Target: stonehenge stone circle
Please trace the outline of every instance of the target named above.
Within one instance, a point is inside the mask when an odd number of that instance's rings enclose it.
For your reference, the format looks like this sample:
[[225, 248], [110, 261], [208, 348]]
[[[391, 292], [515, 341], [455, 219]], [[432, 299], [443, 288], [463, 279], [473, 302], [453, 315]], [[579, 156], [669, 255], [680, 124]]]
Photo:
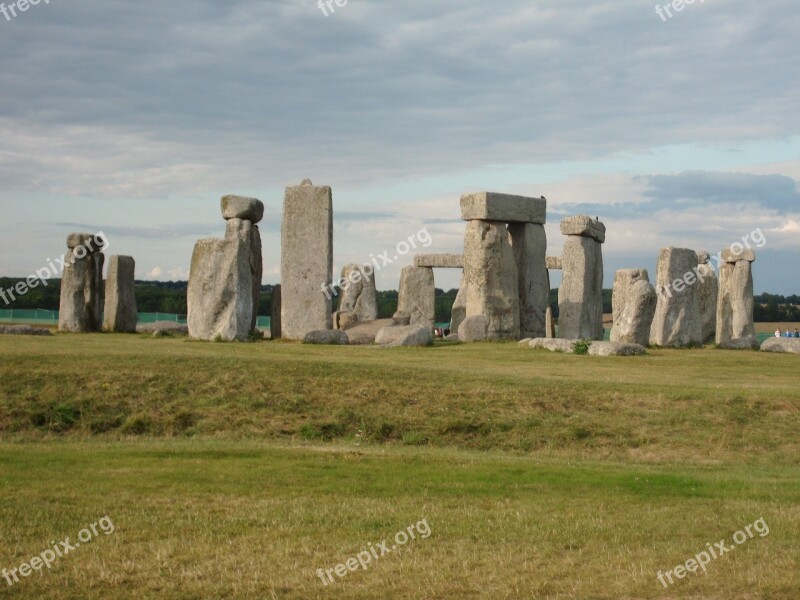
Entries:
[[645, 347], [649, 345], [650, 331], [655, 313], [657, 301], [657, 295], [654, 287], [649, 281], [648, 271], [644, 269], [624, 269], [616, 271], [612, 298], [613, 314], [613, 325], [610, 338], [612, 342], [620, 342], [630, 344], [637, 344]]
[[603, 272], [602, 244], [605, 239], [605, 226], [600, 222], [584, 216], [565, 218], [561, 223], [561, 231], [567, 236], [562, 255], [563, 277], [559, 293], [559, 337], [567, 339], [602, 340], [604, 336], [603, 321], [603, 296], [602, 292]]
[[490, 221], [508, 223], [519, 223], [546, 224], [546, 200], [542, 198], [533, 198], [521, 196], [488, 192], [462, 195], [460, 202], [463, 221]]
[[350, 315], [349, 324], [372, 321], [378, 319], [378, 307], [374, 274], [374, 268], [370, 265], [361, 266], [354, 264], [350, 264], [343, 267], [340, 282], [345, 282], [342, 288], [340, 302], [334, 324], [337, 329], [346, 329], [345, 325], [340, 327], [338, 322], [346, 314]]
[[698, 266], [698, 257], [696, 251], [683, 248], [668, 247], [662, 249], [658, 260], [656, 289], [658, 300], [650, 335], [650, 343], [657, 346], [668, 347], [682, 347], [703, 344], [698, 289], [698, 285], [686, 285], [686, 278], [695, 273]]
[[102, 326], [103, 296], [103, 274], [104, 256], [102, 252], [107, 243], [102, 237], [91, 234], [71, 233], [67, 239], [68, 252], [64, 258], [64, 267], [61, 284], [58, 331], [76, 333], [100, 331]]
[[331, 188], [314, 186], [308, 179], [300, 185], [286, 188], [281, 238], [282, 337], [292, 340], [303, 340], [307, 333], [317, 330], [332, 329], [332, 295], [324, 290], [330, 289], [333, 270], [333, 213]]
[[463, 254], [419, 254], [414, 257], [414, 267], [437, 268], [452, 268], [463, 269], [464, 265]]
[[401, 272], [398, 300], [398, 305], [396, 317], [408, 316], [410, 325], [421, 324], [433, 329], [435, 318], [435, 286], [433, 269], [428, 267], [405, 266]]
[[273, 286], [271, 303], [270, 326], [271, 339], [279, 339], [282, 337], [281, 328], [281, 307], [282, 299], [281, 284]]
[[701, 317], [701, 327], [703, 343], [707, 343], [715, 340], [718, 296], [718, 278], [710, 262], [710, 254], [706, 251], [698, 251], [697, 279], [699, 308]]
[[[243, 341], [251, 338], [256, 331], [257, 309], [260, 294], [263, 265], [262, 260], [262, 248], [259, 228], [253, 221], [232, 217], [226, 221], [225, 237], [201, 239], [196, 243], [192, 258], [187, 296], [189, 335], [193, 338], [203, 340]], [[263, 205], [260, 210], [263, 215]]]
[[[459, 328], [459, 334], [471, 317], [484, 316], [489, 319], [485, 339], [497, 340], [504, 339], [518, 340], [520, 336], [520, 310], [518, 269], [506, 226], [503, 222], [471, 220], [466, 229], [464, 251], [464, 281], [467, 291], [466, 319]], [[473, 333], [480, 330], [469, 329]]]
[[520, 336], [524, 337], [537, 338], [546, 336], [546, 313], [549, 303], [550, 285], [549, 274], [546, 264], [547, 240], [544, 225], [527, 223], [511, 223], [508, 228], [517, 268], [520, 318]]
[[138, 320], [138, 314], [135, 293], [135, 260], [129, 256], [110, 256], [105, 288], [105, 297], [103, 330], [109, 332], [135, 333]]
[[755, 259], [754, 251], [748, 249], [745, 253], [735, 254], [729, 251], [723, 251], [722, 256], [724, 261], [720, 267], [716, 331], [716, 343], [721, 346], [734, 342], [757, 347], [753, 315], [754, 309], [752, 263]]

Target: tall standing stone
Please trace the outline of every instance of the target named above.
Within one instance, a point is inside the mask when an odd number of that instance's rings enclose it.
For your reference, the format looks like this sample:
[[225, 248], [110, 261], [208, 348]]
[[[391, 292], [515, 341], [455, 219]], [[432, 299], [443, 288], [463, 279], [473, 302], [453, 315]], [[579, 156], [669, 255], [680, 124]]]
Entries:
[[517, 268], [520, 306], [520, 337], [525, 338], [535, 338], [546, 337], [546, 313], [549, 302], [550, 287], [548, 270], [546, 264], [547, 239], [544, 226], [540, 224], [522, 223], [511, 223], [508, 227]]
[[279, 339], [282, 337], [281, 316], [281, 305], [282, 301], [281, 296], [281, 284], [273, 286], [271, 302], [271, 316], [270, 323], [271, 339]]
[[420, 324], [433, 328], [435, 320], [435, 288], [433, 268], [424, 267], [405, 266], [401, 272], [398, 301], [397, 316], [409, 317], [409, 324], [413, 325]]
[[67, 238], [68, 253], [64, 257], [64, 270], [62, 276], [59, 315], [59, 331], [79, 333], [100, 331], [102, 326], [103, 294], [103, 274], [104, 256], [102, 251], [107, 245], [106, 239], [99, 235], [72, 233]]
[[[459, 327], [459, 336], [462, 341], [520, 339], [519, 280], [517, 265], [505, 223], [501, 222], [471, 220], [468, 224], [465, 235], [464, 258], [464, 284], [467, 290], [466, 318]], [[475, 327], [473, 320], [481, 325]]]
[[135, 293], [135, 260], [129, 256], [110, 256], [105, 288], [105, 300], [103, 329], [108, 332], [135, 333], [138, 320], [138, 314]]
[[613, 312], [613, 324], [610, 341], [634, 344], [638, 344], [645, 347], [649, 345], [650, 331], [655, 313], [657, 302], [657, 295], [654, 287], [649, 281], [649, 276], [646, 269], [626, 269], [616, 271], [612, 298]]
[[696, 252], [690, 249], [669, 247], [662, 249], [658, 260], [656, 290], [658, 297], [656, 312], [651, 328], [650, 343], [657, 346], [668, 347], [682, 347], [696, 345], [701, 345], [703, 341], [698, 289], [697, 285], [685, 283], [696, 279], [696, 270], [698, 266], [698, 257]]
[[698, 258], [697, 277], [699, 311], [701, 316], [701, 327], [703, 343], [707, 343], [715, 340], [719, 282], [716, 274], [710, 263], [710, 254], [706, 251], [697, 251]]
[[308, 179], [299, 186], [286, 187], [282, 228], [281, 280], [282, 288], [282, 334], [285, 339], [303, 340], [310, 331], [332, 329], [332, 294], [330, 289], [333, 270], [333, 213], [331, 188], [314, 186]]
[[729, 251], [722, 254], [723, 263], [720, 268], [716, 336], [716, 344], [721, 345], [736, 343], [740, 346], [757, 346], [753, 314], [754, 308], [752, 263], [755, 259], [755, 254], [751, 250], [747, 252], [736, 254]]
[[561, 233], [567, 236], [561, 259], [563, 274], [562, 284], [559, 290], [559, 337], [566, 339], [600, 340], [604, 339], [603, 316], [603, 269], [602, 246], [605, 240], [606, 229], [603, 223], [585, 216], [565, 218], [561, 223]]

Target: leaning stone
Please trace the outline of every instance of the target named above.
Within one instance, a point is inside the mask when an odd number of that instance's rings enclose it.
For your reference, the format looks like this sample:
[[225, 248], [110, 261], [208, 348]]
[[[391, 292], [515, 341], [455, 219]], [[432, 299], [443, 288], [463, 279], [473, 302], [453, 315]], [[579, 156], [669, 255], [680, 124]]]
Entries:
[[376, 344], [386, 347], [415, 346], [427, 346], [433, 344], [433, 334], [431, 328], [421, 324], [405, 326], [395, 326], [385, 327], [378, 331], [375, 340]]
[[[520, 336], [520, 321], [519, 276], [514, 252], [510, 243], [508, 231], [504, 223], [483, 221], [470, 221], [466, 229], [464, 251], [465, 268], [464, 275], [464, 284], [467, 289], [466, 318], [482, 316], [489, 318], [485, 339], [509, 339], [518, 340]], [[458, 331], [462, 341], [476, 341], [473, 335], [478, 333], [478, 329], [470, 326], [470, 340], [461, 335], [462, 324]]]
[[750, 248], [744, 248], [744, 246], [740, 252], [735, 251], [732, 247], [723, 250], [721, 254], [722, 263], [735, 263], [743, 261], [750, 262], [754, 262], [756, 259], [754, 250]]
[[546, 200], [542, 198], [536, 198], [488, 192], [462, 195], [460, 203], [461, 207], [462, 219], [468, 221], [496, 221], [506, 223], [531, 223], [544, 225], [546, 221]]
[[754, 303], [752, 270], [750, 261], [744, 260], [734, 263], [724, 263], [720, 266], [719, 283], [719, 292], [717, 308], [716, 341], [718, 346], [741, 338], [748, 341], [756, 340], [754, 321]]
[[543, 338], [537, 338], [530, 342], [529, 346], [534, 349], [543, 349], [552, 352], [559, 352], [567, 354], [574, 354], [574, 344], [580, 340], [574, 340], [558, 338], [559, 339]]
[[616, 271], [612, 298], [613, 314], [613, 324], [610, 341], [634, 344], [645, 346], [649, 345], [650, 330], [655, 313], [657, 302], [657, 296], [654, 287], [650, 284], [647, 269], [625, 269]]
[[646, 348], [640, 344], [604, 341], [593, 341], [589, 347], [588, 354], [592, 356], [637, 356], [646, 354]]
[[675, 347], [698, 346], [703, 344], [698, 292], [698, 287], [694, 285], [686, 285], [684, 278], [689, 274], [694, 274], [698, 266], [697, 252], [690, 249], [669, 247], [662, 249], [658, 260], [656, 289], [658, 300], [650, 334], [650, 344], [663, 347]]
[[707, 343], [715, 340], [719, 283], [717, 276], [713, 268], [710, 264], [710, 254], [706, 251], [698, 251], [697, 284], [698, 288], [697, 292], [701, 323], [701, 327], [703, 343]]
[[454, 268], [463, 269], [463, 254], [419, 254], [414, 257], [414, 266], [418, 267], [439, 268]]
[[800, 354], [800, 339], [780, 338], [775, 337], [767, 339], [762, 345], [760, 349], [764, 352], [783, 353]]
[[135, 333], [138, 320], [138, 314], [135, 293], [135, 260], [129, 256], [110, 256], [105, 289], [105, 300], [103, 330], [109, 332]]
[[520, 321], [520, 336], [534, 338], [546, 336], [546, 312], [549, 303], [550, 287], [549, 273], [546, 264], [547, 239], [544, 226], [535, 224], [509, 224], [508, 230], [517, 267]]
[[349, 339], [346, 333], [340, 330], [319, 330], [310, 332], [304, 337], [303, 342], [305, 344], [328, 345], [349, 345]]
[[0, 325], [0, 334], [9, 335], [47, 336], [53, 335], [51, 330], [44, 328], [36, 328], [29, 325]]
[[571, 235], [566, 238], [563, 250], [563, 276], [558, 295], [559, 303], [559, 337], [569, 339], [602, 340], [604, 336], [603, 317], [603, 264], [601, 244], [591, 237]]
[[546, 265], [547, 269], [552, 270], [563, 270], [563, 262], [561, 257], [548, 256], [546, 259]]
[[587, 216], [580, 215], [578, 216], [568, 217], [562, 220], [560, 225], [561, 233], [568, 236], [572, 235], [589, 237], [600, 243], [605, 243], [606, 229], [604, 224], [600, 221]]
[[432, 329], [435, 321], [435, 287], [433, 269], [407, 266], [402, 269], [399, 288], [397, 313], [409, 316], [411, 325], [420, 324]]
[[263, 203], [259, 199], [232, 195], [226, 195], [221, 200], [222, 217], [227, 220], [236, 218], [250, 221], [255, 224], [259, 223], [263, 219], [264, 209]]
[[273, 339], [280, 339], [282, 336], [281, 329], [281, 308], [282, 298], [281, 285], [279, 284], [274, 286], [272, 291], [271, 306], [270, 331], [271, 337]]
[[311, 331], [332, 328], [332, 292], [330, 288], [333, 272], [333, 219], [332, 192], [330, 187], [315, 187], [307, 180], [299, 186], [286, 187], [281, 238], [282, 337], [292, 340], [301, 340]]

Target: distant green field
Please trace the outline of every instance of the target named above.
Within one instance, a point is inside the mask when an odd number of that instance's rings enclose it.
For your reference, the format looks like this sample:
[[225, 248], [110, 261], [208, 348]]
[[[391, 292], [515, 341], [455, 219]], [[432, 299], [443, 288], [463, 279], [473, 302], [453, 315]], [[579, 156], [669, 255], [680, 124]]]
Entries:
[[[796, 598], [800, 583], [800, 478], [798, 357], [747, 352], [659, 350], [644, 357], [606, 358], [552, 354], [507, 344], [440, 344], [420, 350], [306, 346], [283, 342], [221, 344], [133, 335], [58, 335], [48, 338], [0, 336], [0, 527], [0, 569], [13, 569], [107, 515], [115, 527], [11, 586], [0, 577], [1, 593], [10, 598], [400, 598]], [[734, 534], [760, 519], [770, 528], [708, 564], [706, 573], [692, 574], [665, 588], [656, 578], [723, 540], [730, 546]], [[431, 532], [338, 577], [335, 568], [367, 549], [424, 520]], [[324, 585], [316, 569], [329, 570], [335, 582]]]

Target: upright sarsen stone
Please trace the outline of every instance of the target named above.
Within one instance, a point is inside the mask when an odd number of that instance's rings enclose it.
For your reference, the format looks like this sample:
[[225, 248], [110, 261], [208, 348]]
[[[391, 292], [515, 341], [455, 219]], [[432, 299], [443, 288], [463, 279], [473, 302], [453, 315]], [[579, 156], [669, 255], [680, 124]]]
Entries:
[[698, 251], [697, 283], [698, 307], [700, 313], [702, 338], [704, 343], [712, 342], [715, 338], [717, 315], [718, 293], [719, 282], [716, 274], [710, 263], [710, 254], [705, 251]]
[[645, 347], [649, 345], [650, 331], [657, 304], [657, 295], [654, 287], [649, 281], [649, 276], [646, 269], [626, 269], [616, 271], [612, 298], [613, 312], [613, 324], [610, 341], [632, 344], [638, 344]]
[[433, 268], [407, 266], [402, 269], [399, 288], [398, 305], [396, 316], [404, 318], [408, 316], [410, 325], [422, 324], [433, 329], [435, 318], [435, 288]]
[[549, 302], [550, 287], [549, 282], [549, 274], [546, 263], [547, 240], [544, 225], [521, 223], [507, 226], [516, 263], [518, 276], [520, 308], [520, 337], [525, 338], [539, 338], [546, 336], [546, 313]]
[[[343, 268], [340, 281], [342, 285], [341, 297], [338, 310], [338, 316], [348, 315], [351, 323], [375, 321], [378, 317], [378, 308], [373, 266], [370, 264], [363, 266], [350, 263]], [[339, 323], [338, 328], [346, 329]]]
[[732, 253], [723, 253], [723, 260], [728, 259], [720, 267], [716, 336], [716, 344], [721, 345], [736, 343], [739, 347], [748, 346], [757, 347], [753, 313], [754, 309], [752, 262], [756, 258], [751, 249], [749, 254], [736, 256]]
[[59, 315], [59, 331], [76, 333], [100, 331], [102, 326], [103, 296], [103, 274], [104, 256], [102, 251], [107, 245], [106, 239], [90, 234], [72, 233], [67, 238], [68, 253], [64, 256], [64, 270], [62, 276]]
[[270, 329], [272, 339], [280, 339], [282, 336], [281, 329], [281, 285], [279, 284], [274, 286], [272, 291]]
[[650, 343], [661, 347], [682, 347], [694, 345], [701, 345], [703, 341], [697, 285], [687, 285], [686, 280], [696, 276], [696, 270], [698, 266], [698, 256], [694, 250], [682, 248], [667, 247], [662, 249], [658, 260], [656, 290], [658, 297], [656, 312], [651, 328]]
[[563, 274], [562, 283], [559, 289], [559, 312], [558, 327], [559, 337], [565, 339], [600, 340], [604, 339], [603, 316], [603, 269], [602, 244], [605, 239], [605, 226], [599, 221], [583, 216], [565, 218], [561, 223], [561, 232], [567, 236], [561, 259]]
[[110, 256], [105, 288], [105, 299], [103, 323], [103, 330], [108, 332], [135, 333], [138, 320], [138, 314], [135, 293], [135, 260], [129, 256]]
[[330, 291], [333, 269], [333, 213], [331, 188], [314, 186], [308, 179], [299, 186], [286, 187], [282, 228], [281, 280], [282, 290], [282, 334], [285, 339], [303, 340], [310, 331], [332, 329], [332, 296]]

